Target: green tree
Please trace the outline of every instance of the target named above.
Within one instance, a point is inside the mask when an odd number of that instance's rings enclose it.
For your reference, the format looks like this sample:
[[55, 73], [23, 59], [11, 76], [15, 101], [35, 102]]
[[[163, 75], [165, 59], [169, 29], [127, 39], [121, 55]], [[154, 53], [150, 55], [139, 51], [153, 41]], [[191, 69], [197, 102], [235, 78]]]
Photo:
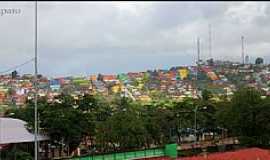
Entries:
[[137, 110], [138, 107], [130, 99], [123, 97], [117, 97], [113, 101], [111, 106], [113, 110], [110, 111], [110, 115], [107, 116], [107, 118], [101, 121], [97, 121], [97, 130], [98, 134], [96, 136], [96, 141], [99, 145], [98, 147], [102, 152], [120, 150], [122, 151], [130, 149], [141, 148], [144, 144], [144, 138], [145, 130], [143, 125], [143, 121], [139, 117], [139, 113]]
[[256, 65], [261, 64], [263, 64], [263, 58], [259, 57], [257, 59], [256, 57], [255, 63]]
[[75, 103], [73, 98], [69, 96], [60, 96], [60, 104], [59, 102], [55, 102], [45, 107], [43, 112], [41, 112], [42, 117], [40, 126], [44, 129], [51, 139], [52, 142], [56, 142], [56, 145], [61, 145], [62, 144], [66, 145], [69, 149], [69, 153], [70, 152], [77, 148], [82, 140], [83, 137], [85, 132], [85, 128], [87, 125], [87, 119], [79, 109], [75, 109], [73, 106]]
[[33, 158], [31, 154], [27, 152], [17, 149], [13, 149], [7, 153], [7, 155], [6, 159], [10, 159], [23, 160], [33, 160]]
[[151, 143], [156, 145], [161, 146], [169, 142], [171, 137], [171, 130], [175, 128], [174, 118], [174, 114], [172, 110], [168, 109], [162, 104], [149, 104], [147, 105], [142, 107], [140, 111], [141, 113], [141, 119], [143, 120], [144, 124], [143, 124], [146, 130], [145, 139], [146, 137], [146, 147], [150, 147]]
[[270, 106], [269, 99], [262, 100], [260, 92], [252, 88], [242, 88], [236, 92], [233, 97], [231, 102], [231, 106], [227, 108], [223, 108], [223, 110], [219, 111], [220, 118], [219, 123], [221, 120], [224, 126], [231, 130], [233, 136], [238, 136], [240, 141], [244, 145], [269, 145], [269, 137], [267, 133], [270, 129], [268, 123], [270, 121], [269, 114], [268, 110], [270, 110]]
[[202, 91], [202, 100], [204, 101], [208, 101], [211, 97], [212, 99], [212, 94], [209, 90], [205, 89]]

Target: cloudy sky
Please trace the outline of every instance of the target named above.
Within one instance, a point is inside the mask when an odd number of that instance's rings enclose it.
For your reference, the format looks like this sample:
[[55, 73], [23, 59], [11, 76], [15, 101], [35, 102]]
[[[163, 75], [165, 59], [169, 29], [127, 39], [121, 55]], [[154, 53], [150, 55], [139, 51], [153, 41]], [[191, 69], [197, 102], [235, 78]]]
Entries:
[[[241, 61], [241, 35], [245, 36], [245, 50], [252, 61], [259, 56], [264, 58], [266, 62], [270, 62], [270, 2], [264, 2], [39, 2], [38, 7], [38, 53], [39, 73], [49, 76], [84, 75], [102, 73], [106, 74], [133, 71], [143, 71], [158, 68], [166, 69], [174, 66], [194, 64], [196, 56], [196, 39], [200, 36], [202, 60], [209, 57], [208, 40], [208, 27], [211, 23], [212, 33], [212, 54], [214, 59]], [[0, 16], [0, 72], [25, 62], [32, 58], [34, 54], [34, 2], [0, 2], [0, 9], [20, 9], [20, 14], [7, 14]], [[19, 73], [33, 73], [33, 62], [18, 69]]]

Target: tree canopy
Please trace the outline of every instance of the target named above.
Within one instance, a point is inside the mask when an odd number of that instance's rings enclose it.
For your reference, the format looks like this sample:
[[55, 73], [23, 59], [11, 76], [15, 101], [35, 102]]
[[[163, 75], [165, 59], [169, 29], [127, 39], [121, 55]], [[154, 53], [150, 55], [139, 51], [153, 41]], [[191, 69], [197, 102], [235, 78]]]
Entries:
[[[229, 136], [237, 136], [243, 145], [269, 145], [270, 137], [268, 133], [270, 132], [270, 98], [262, 99], [260, 91], [252, 88], [243, 88], [235, 92], [230, 102], [227, 98], [215, 103], [211, 98], [212, 94], [208, 90], [204, 90], [200, 99], [187, 98], [182, 101], [174, 101], [168, 98], [157, 100], [144, 104], [119, 95], [109, 100], [104, 97], [96, 95], [88, 95], [80, 96], [76, 99], [69, 95], [60, 95], [56, 101], [50, 103], [43, 99], [38, 100], [39, 126], [39, 130], [48, 134], [50, 138], [50, 143], [61, 148], [68, 149], [70, 153], [80, 146], [90, 144], [90, 148], [98, 152], [123, 151], [136, 149], [149, 148], [152, 146], [162, 146], [173, 141], [181, 144], [181, 138], [186, 130], [194, 128], [195, 113], [197, 117], [197, 129], [216, 132], [219, 127], [228, 130]], [[18, 118], [27, 121], [30, 130], [33, 130], [34, 105], [30, 100], [25, 108], [14, 108], [6, 112], [6, 116]]]

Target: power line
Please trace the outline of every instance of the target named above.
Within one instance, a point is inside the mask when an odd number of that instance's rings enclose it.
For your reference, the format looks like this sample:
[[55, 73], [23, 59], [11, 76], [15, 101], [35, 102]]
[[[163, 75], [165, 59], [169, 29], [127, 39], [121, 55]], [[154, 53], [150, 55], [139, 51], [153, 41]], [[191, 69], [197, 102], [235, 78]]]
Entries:
[[33, 61], [34, 61], [35, 58], [30, 58], [32, 59], [28, 60], [21, 64], [17, 65], [5, 70], [0, 72], [0, 74], [9, 73], [7, 72], [13, 71]]

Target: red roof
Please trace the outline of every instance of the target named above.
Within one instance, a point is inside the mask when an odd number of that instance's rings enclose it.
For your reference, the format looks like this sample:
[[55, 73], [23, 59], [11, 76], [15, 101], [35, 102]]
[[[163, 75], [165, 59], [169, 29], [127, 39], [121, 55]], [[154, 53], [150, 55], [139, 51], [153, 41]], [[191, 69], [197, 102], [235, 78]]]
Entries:
[[[177, 160], [270, 160], [270, 150], [255, 148], [250, 148], [248, 149], [243, 149], [235, 151], [226, 152], [209, 154], [207, 157], [201, 156], [185, 157], [177, 158]], [[171, 158], [167, 157], [154, 157], [152, 158], [144, 158], [140, 160], [171, 160]]]
[[138, 160], [171, 160], [171, 158], [167, 157], [152, 157], [154, 158], [149, 158], [137, 159]]
[[102, 75], [103, 79], [103, 81], [107, 81], [116, 80], [117, 78], [117, 76], [115, 75]]
[[128, 77], [133, 78], [139, 78], [143, 76], [143, 73], [139, 72], [129, 72], [127, 73]]
[[206, 159], [204, 156], [198, 156], [181, 158], [178, 159], [185, 160], [270, 160], [270, 150], [255, 148], [250, 148], [248, 149], [244, 149], [236, 151], [225, 152], [221, 153], [217, 153], [209, 154]]
[[203, 72], [209, 73], [207, 72], [212, 72], [212, 69], [210, 67], [206, 66], [201, 68]]

